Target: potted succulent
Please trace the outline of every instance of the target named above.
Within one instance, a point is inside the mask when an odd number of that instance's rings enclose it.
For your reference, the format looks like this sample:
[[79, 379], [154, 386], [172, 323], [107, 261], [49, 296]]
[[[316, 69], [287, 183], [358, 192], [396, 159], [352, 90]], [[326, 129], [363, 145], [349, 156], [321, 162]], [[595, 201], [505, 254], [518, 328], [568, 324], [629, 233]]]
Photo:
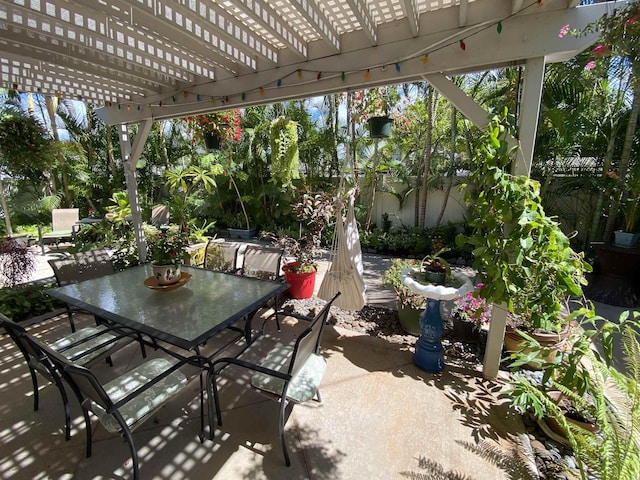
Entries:
[[154, 226], [148, 225], [144, 225], [144, 231], [148, 249], [148, 258], [152, 266], [153, 275], [159, 285], [168, 285], [176, 283], [180, 280], [181, 276], [180, 266], [186, 258], [186, 254], [185, 250], [188, 245], [188, 234], [180, 230], [179, 225], [171, 224], [167, 228], [159, 229]]
[[[485, 133], [481, 138], [473, 160], [475, 164], [468, 184], [463, 185], [465, 200], [474, 213], [469, 224], [473, 232], [468, 236], [458, 236], [456, 244], [471, 246], [473, 253], [473, 265], [484, 284], [478, 294], [489, 302], [504, 305], [512, 318], [518, 320], [515, 333], [519, 341], [536, 342], [533, 336], [540, 332], [549, 333], [555, 342], [561, 341], [562, 334], [578, 314], [566, 315], [563, 306], [570, 296], [582, 296], [582, 286], [586, 284], [585, 273], [591, 271], [590, 265], [585, 262], [583, 256], [572, 249], [568, 238], [561, 230], [557, 222], [546, 214], [541, 204], [539, 183], [524, 175], [512, 175], [509, 168], [515, 160], [516, 147], [509, 147], [506, 137], [511, 128], [506, 108], [503, 113], [492, 118]], [[527, 351], [521, 343], [521, 352]]]
[[401, 278], [402, 271], [406, 269], [418, 269], [418, 262], [412, 259], [406, 260], [397, 258], [392, 260], [391, 266], [385, 271], [383, 279], [384, 285], [392, 288], [395, 292], [397, 303], [399, 321], [402, 329], [409, 334], [416, 335], [420, 335], [420, 316], [424, 310], [425, 306], [425, 297], [415, 293], [402, 283]]

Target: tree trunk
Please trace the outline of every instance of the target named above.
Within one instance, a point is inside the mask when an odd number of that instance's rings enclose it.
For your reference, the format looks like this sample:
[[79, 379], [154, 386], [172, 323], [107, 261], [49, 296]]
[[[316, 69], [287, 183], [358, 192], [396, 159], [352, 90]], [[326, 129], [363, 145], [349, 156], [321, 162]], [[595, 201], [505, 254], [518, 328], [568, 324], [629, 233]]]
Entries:
[[[455, 166], [456, 145], [457, 139], [457, 126], [456, 122], [457, 114], [457, 110], [452, 104], [451, 119], [451, 148], [450, 155], [451, 157], [450, 162]], [[450, 193], [452, 189], [455, 173], [455, 169], [449, 172], [451, 172], [448, 177], [448, 183], [446, 188], [442, 206], [436, 222], [435, 226], [439, 226], [442, 221], [447, 206]]]
[[623, 197], [626, 193], [626, 179], [631, 156], [632, 147], [637, 125], [638, 117], [640, 110], [640, 81], [637, 77], [640, 73], [633, 71], [631, 75], [635, 77], [635, 83], [633, 87], [633, 97], [630, 115], [626, 131], [625, 136], [618, 174], [618, 176], [624, 187], [614, 198], [609, 210], [609, 216], [605, 227], [604, 238], [605, 243], [611, 239], [619, 211], [620, 204]]
[[65, 158], [58, 145], [59, 139], [55, 121], [55, 113], [57, 109], [58, 101], [56, 97], [47, 96], [46, 99], [46, 103], [51, 125], [51, 132], [56, 144], [56, 152], [60, 167], [63, 191], [63, 197], [65, 201], [65, 205], [68, 207], [72, 207], [72, 200], [69, 188], [68, 172], [67, 171]]
[[[602, 214], [602, 210], [605, 196], [607, 199], [609, 194], [605, 194], [604, 190], [600, 189], [598, 192], [591, 222], [588, 238], [589, 243], [596, 240], [600, 226], [600, 218]], [[616, 127], [611, 131], [604, 160], [601, 179], [604, 182], [610, 170], [615, 147], [615, 140], [619, 129]]]
[[418, 226], [425, 227], [426, 211], [428, 195], [428, 183], [430, 176], [432, 149], [433, 121], [433, 87], [429, 84], [427, 87], [427, 117], [428, 115], [425, 139], [425, 146], [423, 152], [424, 163], [422, 183], [422, 193], [420, 203], [420, 214]]
[[4, 192], [4, 186], [0, 177], [0, 204], [2, 208], [4, 213], [7, 236], [11, 236], [13, 235], [8, 206], [6, 202], [6, 198]]

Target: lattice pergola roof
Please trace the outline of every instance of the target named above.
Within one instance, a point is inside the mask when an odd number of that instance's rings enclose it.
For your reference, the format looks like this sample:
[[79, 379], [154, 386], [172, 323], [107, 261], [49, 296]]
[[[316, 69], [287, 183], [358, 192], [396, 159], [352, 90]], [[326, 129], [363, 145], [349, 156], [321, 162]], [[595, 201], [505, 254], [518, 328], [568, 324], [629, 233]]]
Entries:
[[431, 73], [451, 74], [522, 63], [528, 58], [545, 56], [546, 62], [572, 57], [594, 39], [558, 38], [558, 31], [566, 22], [579, 28], [603, 13], [603, 6], [576, 7], [577, 0], [131, 0], [0, 0], [0, 83], [2, 87], [82, 99], [105, 106], [100, 115], [110, 123], [133, 122], [145, 118], [168, 118], [210, 110], [272, 102], [362, 87], [423, 79]]

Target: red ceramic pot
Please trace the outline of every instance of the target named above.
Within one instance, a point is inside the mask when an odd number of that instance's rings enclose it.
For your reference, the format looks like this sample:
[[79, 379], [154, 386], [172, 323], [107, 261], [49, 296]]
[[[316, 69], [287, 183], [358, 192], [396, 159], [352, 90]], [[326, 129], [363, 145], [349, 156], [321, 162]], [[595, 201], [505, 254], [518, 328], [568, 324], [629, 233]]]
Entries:
[[285, 275], [286, 282], [290, 285], [289, 293], [293, 299], [303, 299], [310, 298], [313, 294], [315, 285], [316, 273], [318, 273], [314, 270], [310, 272], [300, 273], [291, 272], [287, 267], [291, 268], [296, 266], [298, 262], [292, 262], [285, 265], [283, 268]]

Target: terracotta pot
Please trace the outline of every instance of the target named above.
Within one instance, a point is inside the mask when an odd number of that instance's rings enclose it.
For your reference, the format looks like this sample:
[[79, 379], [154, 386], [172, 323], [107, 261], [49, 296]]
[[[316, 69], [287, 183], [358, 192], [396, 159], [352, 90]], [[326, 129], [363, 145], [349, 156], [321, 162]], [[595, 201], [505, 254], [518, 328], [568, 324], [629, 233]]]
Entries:
[[[565, 346], [567, 338], [569, 337], [570, 331], [570, 327], [565, 327], [559, 334], [554, 332], [543, 333], [537, 332], [527, 332], [528, 335], [532, 337], [544, 348], [549, 349], [549, 353], [541, 359], [547, 362], [552, 362]], [[505, 331], [504, 346], [507, 351], [514, 352], [521, 350], [523, 344], [526, 340], [519, 334], [520, 333], [508, 324]], [[533, 361], [526, 364], [533, 369], [541, 369], [542, 363]], [[527, 353], [528, 349], [524, 351]]]
[[[563, 408], [566, 421], [583, 429], [594, 433], [599, 431], [599, 426], [595, 423], [584, 422], [567, 415]], [[545, 420], [550, 429], [557, 434], [567, 439], [567, 435], [561, 424], [554, 418], [550, 417], [546, 417]], [[562, 399], [569, 400], [558, 391], [551, 391], [547, 394], [556, 404], [560, 404]]]
[[287, 271], [286, 266], [293, 266], [297, 265], [297, 262], [290, 262], [283, 267], [286, 281], [290, 286], [288, 291], [292, 298], [297, 299], [304, 299], [309, 298], [313, 295], [314, 287], [315, 287], [316, 271], [314, 270], [310, 272], [298, 273]]
[[181, 276], [180, 265], [152, 265], [152, 270], [154, 278], [156, 279], [159, 285], [170, 285], [176, 283], [180, 280]]

